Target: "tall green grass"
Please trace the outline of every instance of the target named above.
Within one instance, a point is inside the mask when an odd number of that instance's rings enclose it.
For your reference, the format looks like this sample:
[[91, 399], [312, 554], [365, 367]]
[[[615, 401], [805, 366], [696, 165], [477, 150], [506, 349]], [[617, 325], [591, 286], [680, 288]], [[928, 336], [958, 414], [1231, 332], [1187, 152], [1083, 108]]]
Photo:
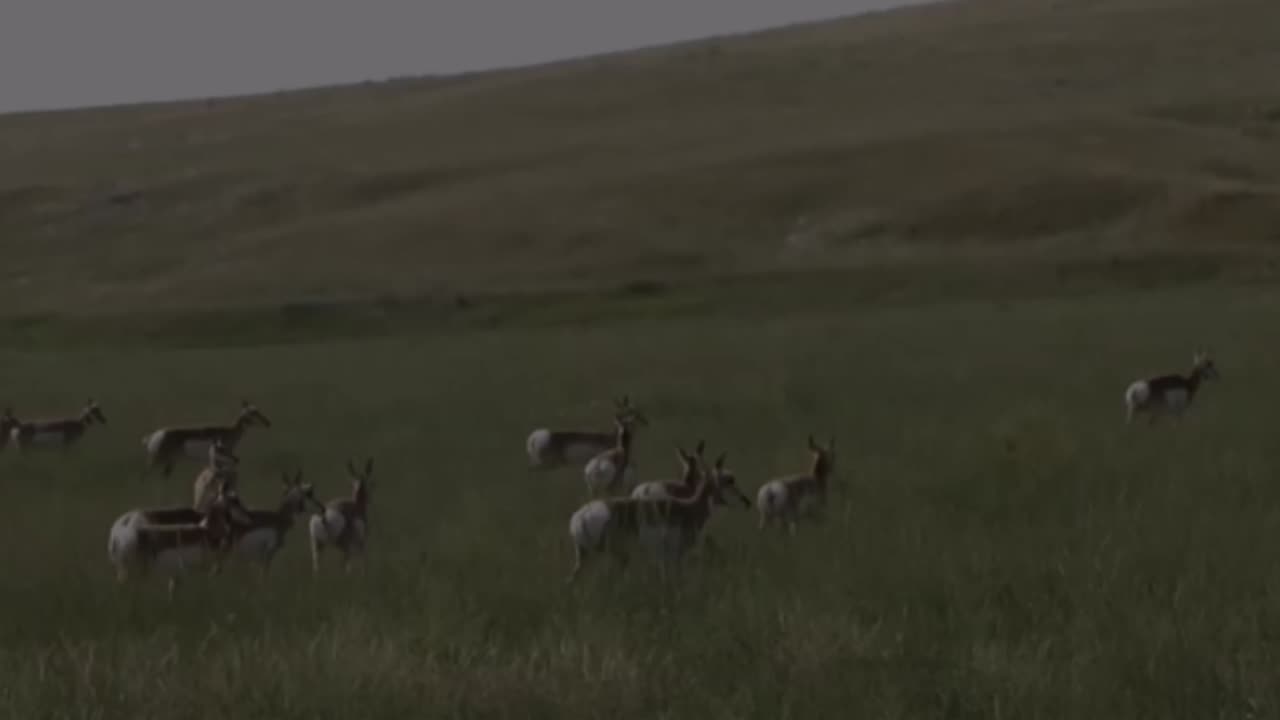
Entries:
[[[1280, 295], [1259, 291], [1187, 290], [1092, 298], [790, 313], [679, 314], [663, 322], [634, 319], [585, 327], [505, 328], [291, 346], [155, 351], [116, 349], [6, 352], [4, 398], [21, 413], [70, 411], [92, 393], [111, 420], [69, 457], [0, 455], [0, 476], [7, 509], [0, 530], [4, 572], [0, 574], [0, 711], [8, 717], [975, 717], [1276, 717], [1280, 503], [1275, 319]], [[245, 438], [243, 492], [254, 506], [277, 501], [279, 471], [299, 464], [324, 497], [348, 492], [341, 468], [346, 457], [372, 455], [377, 463], [368, 567], [345, 577], [333, 561], [319, 579], [310, 578], [304, 531], [297, 527], [266, 582], [240, 566], [218, 578], [190, 577], [171, 605], [159, 581], [117, 588], [104, 553], [108, 526], [125, 509], [188, 499], [192, 467], [168, 479], [139, 479], [142, 432], [164, 423], [229, 419], [242, 396], [258, 403], [276, 424]], [[749, 492], [774, 473], [804, 468], [806, 433], [835, 434], [839, 450], [832, 517], [791, 537], [756, 532], [754, 514], [727, 509], [708, 525], [724, 555], [697, 555], [665, 586], [651, 566], [590, 566], [577, 587], [563, 584], [572, 562], [566, 520], [585, 497], [580, 472], [530, 473], [523, 455], [524, 438], [535, 426], [608, 426], [609, 398], [624, 392], [644, 405], [653, 422], [636, 439], [642, 478], [673, 475], [675, 444], [707, 439], [711, 455], [723, 449]], [[1223, 372], [1181, 424], [1124, 427], [1121, 392], [1136, 375], [1184, 368], [1195, 344], [1211, 344]]]

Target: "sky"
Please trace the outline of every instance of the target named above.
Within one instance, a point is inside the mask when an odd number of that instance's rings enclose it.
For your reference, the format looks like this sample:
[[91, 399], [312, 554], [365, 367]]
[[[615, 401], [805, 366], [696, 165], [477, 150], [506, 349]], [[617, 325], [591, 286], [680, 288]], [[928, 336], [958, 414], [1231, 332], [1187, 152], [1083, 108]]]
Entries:
[[844, 15], [905, 4], [905, 0], [0, 0], [0, 112], [7, 112], [240, 94], [411, 75], [439, 74], [527, 64]]

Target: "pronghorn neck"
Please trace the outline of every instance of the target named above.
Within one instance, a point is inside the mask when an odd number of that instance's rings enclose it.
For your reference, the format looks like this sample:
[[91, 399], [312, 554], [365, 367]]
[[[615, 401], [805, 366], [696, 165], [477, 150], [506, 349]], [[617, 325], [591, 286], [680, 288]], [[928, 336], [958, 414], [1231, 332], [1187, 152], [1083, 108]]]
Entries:
[[1203, 366], [1195, 365], [1185, 379], [1189, 395], [1194, 395], [1203, 381], [1205, 372]]
[[86, 408], [81, 413], [78, 419], [79, 423], [85, 426], [93, 425], [96, 421], [92, 408]]

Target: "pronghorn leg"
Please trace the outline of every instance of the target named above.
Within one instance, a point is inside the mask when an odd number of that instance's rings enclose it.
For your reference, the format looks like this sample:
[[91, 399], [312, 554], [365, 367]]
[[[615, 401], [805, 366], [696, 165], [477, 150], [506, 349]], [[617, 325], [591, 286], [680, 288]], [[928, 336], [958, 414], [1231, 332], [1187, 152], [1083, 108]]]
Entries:
[[566, 583], [571, 584], [576, 580], [582, 569], [587, 553], [582, 546], [575, 544], [574, 549], [574, 564]]
[[320, 569], [320, 560], [323, 549], [321, 543], [313, 539], [311, 543], [311, 552], [313, 576], [318, 576]]
[[170, 601], [174, 600], [178, 583], [177, 574], [172, 574], [168, 580], [168, 597]]

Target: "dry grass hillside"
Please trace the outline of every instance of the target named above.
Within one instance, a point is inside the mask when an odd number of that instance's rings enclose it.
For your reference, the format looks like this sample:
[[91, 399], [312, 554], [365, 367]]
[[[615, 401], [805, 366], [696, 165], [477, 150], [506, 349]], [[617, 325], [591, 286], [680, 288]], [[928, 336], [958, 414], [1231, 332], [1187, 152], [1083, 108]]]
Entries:
[[1146, 259], [1188, 259], [1232, 278], [1272, 273], [1280, 237], [1280, 42], [1280, 4], [1269, 0], [1118, 0], [1099, 2], [974, 0], [533, 68], [450, 78], [402, 80], [271, 96], [0, 117], [0, 301], [9, 314], [220, 305], [265, 306], [288, 301], [462, 292], [611, 287], [638, 280], [695, 281], [713, 275], [998, 260], [1001, 267], [1062, 263], [1114, 265]]

